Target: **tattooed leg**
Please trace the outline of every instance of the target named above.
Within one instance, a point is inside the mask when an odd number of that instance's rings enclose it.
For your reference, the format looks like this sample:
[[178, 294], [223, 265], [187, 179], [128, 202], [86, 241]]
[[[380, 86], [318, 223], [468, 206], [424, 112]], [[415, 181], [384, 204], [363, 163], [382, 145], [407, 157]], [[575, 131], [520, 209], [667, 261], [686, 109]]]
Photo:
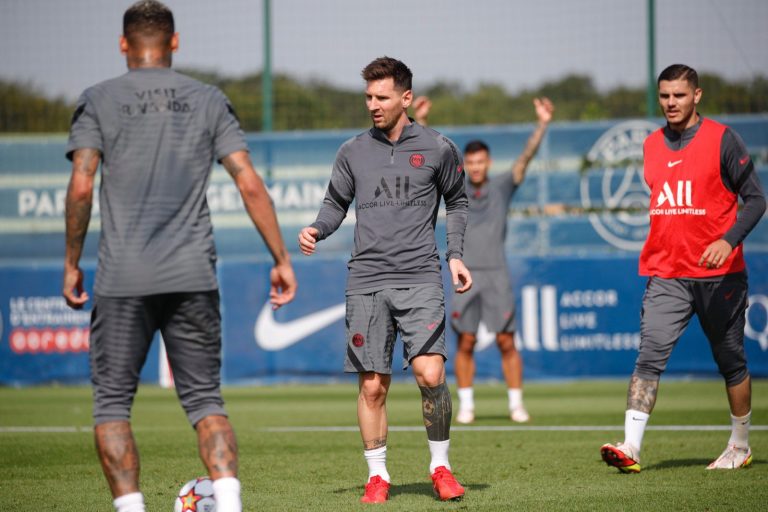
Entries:
[[659, 383], [659, 380], [651, 380], [643, 379], [635, 375], [632, 375], [629, 386], [627, 397], [627, 409], [635, 410], [649, 414], [651, 413], [655, 405]]
[[359, 374], [358, 417], [358, 422], [365, 451], [386, 446], [388, 429], [387, 422], [386, 399], [391, 380], [389, 375], [368, 372]]
[[97, 425], [94, 429], [95, 444], [104, 474], [114, 498], [139, 491], [139, 455], [129, 422], [125, 421], [113, 421]]
[[237, 477], [238, 466], [237, 455], [237, 444], [234, 432], [227, 418], [223, 416], [213, 415], [204, 418], [197, 423], [195, 427], [198, 435], [199, 454], [212, 480], [227, 477]]
[[432, 441], [444, 441], [449, 439], [450, 426], [452, 414], [452, 405], [451, 396], [447, 384], [444, 382], [435, 387], [419, 386], [422, 397], [422, 411], [428, 439]]

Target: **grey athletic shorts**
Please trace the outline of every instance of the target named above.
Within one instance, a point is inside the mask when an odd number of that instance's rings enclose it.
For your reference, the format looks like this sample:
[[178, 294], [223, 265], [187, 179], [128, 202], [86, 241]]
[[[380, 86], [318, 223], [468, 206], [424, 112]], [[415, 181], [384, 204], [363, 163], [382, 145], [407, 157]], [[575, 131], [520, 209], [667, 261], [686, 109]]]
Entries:
[[479, 322], [482, 321], [491, 332], [515, 333], [515, 303], [506, 269], [493, 270], [481, 269], [472, 270], [473, 285], [469, 291], [462, 294], [454, 293], [452, 301], [451, 325], [457, 333], [477, 333]]
[[708, 280], [649, 278], [643, 299], [641, 318], [641, 339], [634, 374], [647, 380], [656, 380], [665, 369], [672, 350], [695, 313], [708, 340], [716, 363], [728, 386], [739, 384], [748, 376], [744, 346], [745, 313], [748, 299], [747, 276], [745, 272], [726, 274], [719, 279]]
[[93, 416], [96, 424], [112, 421], [128, 420], [142, 369], [156, 330], [161, 331], [172, 371], [177, 394], [192, 426], [208, 415], [225, 415], [220, 391], [221, 341], [221, 322], [218, 290], [204, 292], [163, 294], [139, 297], [95, 297], [91, 318], [90, 347], [91, 376], [94, 398]]
[[441, 285], [434, 284], [423, 284], [402, 288], [387, 288], [367, 293], [346, 295], [346, 330], [347, 346], [344, 371], [352, 373], [375, 372], [381, 374], [391, 374], [394, 345], [398, 332], [403, 342], [403, 370], [407, 369], [413, 357], [425, 354], [439, 354], [447, 358], [444, 336], [445, 324], [444, 292]]

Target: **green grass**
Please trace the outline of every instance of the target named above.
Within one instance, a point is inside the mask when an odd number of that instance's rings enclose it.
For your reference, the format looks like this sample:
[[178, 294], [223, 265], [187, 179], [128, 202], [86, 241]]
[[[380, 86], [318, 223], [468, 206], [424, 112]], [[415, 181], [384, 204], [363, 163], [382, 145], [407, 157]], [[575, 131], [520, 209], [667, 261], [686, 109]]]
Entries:
[[[436, 510], [666, 510], [733, 511], [765, 510], [768, 499], [768, 431], [754, 430], [750, 437], [755, 460], [748, 470], [711, 472], [703, 467], [725, 447], [728, 431], [648, 431], [644, 440], [641, 474], [624, 476], [600, 461], [599, 445], [623, 438], [620, 430], [602, 429], [582, 431], [482, 431], [455, 428], [452, 434], [451, 461], [468, 494], [461, 503], [440, 503], [433, 497], [427, 472], [428, 454], [425, 431], [391, 431], [388, 439], [388, 468], [393, 478], [391, 501], [379, 509], [419, 511]], [[358, 503], [367, 472], [357, 431], [275, 431], [277, 427], [356, 426], [356, 385], [350, 384], [329, 385], [226, 388], [224, 397], [238, 436], [245, 511], [324, 511], [371, 510]], [[111, 511], [111, 500], [94, 451], [90, 425], [90, 389], [83, 387], [43, 387], [24, 389], [0, 388], [0, 511]], [[141, 483], [149, 511], [171, 511], [174, 494], [184, 481], [205, 473], [196, 453], [196, 440], [172, 391], [142, 386], [134, 408], [133, 423], [142, 461]], [[535, 426], [623, 426], [626, 381], [594, 381], [557, 383], [533, 383], [526, 387], [525, 398]], [[728, 425], [729, 421], [723, 384], [717, 381], [663, 382], [650, 425]], [[387, 404], [391, 426], [420, 426], [420, 394], [413, 383], [394, 384]], [[476, 388], [476, 426], [510, 426], [506, 413], [506, 393], [501, 385], [484, 385]], [[768, 425], [768, 381], [754, 382], [753, 425]], [[9, 427], [75, 427], [66, 432], [14, 432]]]

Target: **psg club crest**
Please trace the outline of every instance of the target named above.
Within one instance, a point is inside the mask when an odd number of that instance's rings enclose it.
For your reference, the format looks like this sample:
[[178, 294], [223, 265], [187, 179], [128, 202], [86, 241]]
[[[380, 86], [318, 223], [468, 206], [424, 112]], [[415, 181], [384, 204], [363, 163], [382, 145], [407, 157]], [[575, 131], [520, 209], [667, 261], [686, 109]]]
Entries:
[[409, 159], [409, 162], [412, 167], [417, 168], [418, 168], [424, 165], [425, 161], [425, 159], [424, 155], [418, 153], [412, 154]]

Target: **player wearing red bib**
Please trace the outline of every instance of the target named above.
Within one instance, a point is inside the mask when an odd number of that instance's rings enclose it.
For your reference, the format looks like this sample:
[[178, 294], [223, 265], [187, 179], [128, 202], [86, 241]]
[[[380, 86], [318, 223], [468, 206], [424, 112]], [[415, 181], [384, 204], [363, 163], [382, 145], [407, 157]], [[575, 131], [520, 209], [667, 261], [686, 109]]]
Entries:
[[[601, 449], [602, 460], [626, 473], [639, 472], [641, 443], [648, 420], [656, 401], [659, 381], [674, 347], [693, 315], [697, 315], [725, 383], [731, 413], [732, 431], [726, 449], [706, 469], [731, 469], [748, 466], [753, 461], [748, 439], [751, 416], [751, 383], [743, 346], [747, 296], [747, 277], [742, 248], [743, 240], [762, 217], [766, 207], [764, 193], [745, 145], [737, 134], [727, 126], [701, 117], [696, 109], [702, 95], [695, 69], [677, 63], [663, 70], [658, 79], [658, 98], [668, 125], [649, 135], [644, 144], [644, 177], [650, 189], [650, 231], [640, 256], [639, 271], [648, 278], [642, 306], [640, 348], [628, 390], [624, 441], [616, 445], [606, 444]], [[741, 214], [737, 216], [738, 196], [744, 204]]]

